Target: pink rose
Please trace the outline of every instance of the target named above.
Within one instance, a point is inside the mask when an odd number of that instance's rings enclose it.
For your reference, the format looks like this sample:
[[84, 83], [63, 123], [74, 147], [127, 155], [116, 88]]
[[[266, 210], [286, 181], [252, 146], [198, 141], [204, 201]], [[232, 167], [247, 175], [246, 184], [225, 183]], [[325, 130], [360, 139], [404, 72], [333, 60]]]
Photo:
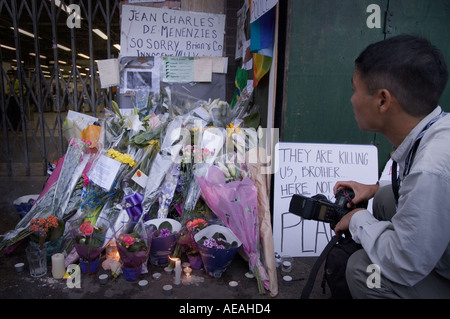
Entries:
[[92, 234], [94, 230], [94, 227], [92, 226], [90, 221], [85, 221], [80, 227], [80, 231], [86, 235], [88, 235], [88, 236]]
[[123, 241], [126, 246], [130, 246], [133, 245], [134, 241], [134, 238], [133, 237], [129, 235], [125, 235], [123, 238]]

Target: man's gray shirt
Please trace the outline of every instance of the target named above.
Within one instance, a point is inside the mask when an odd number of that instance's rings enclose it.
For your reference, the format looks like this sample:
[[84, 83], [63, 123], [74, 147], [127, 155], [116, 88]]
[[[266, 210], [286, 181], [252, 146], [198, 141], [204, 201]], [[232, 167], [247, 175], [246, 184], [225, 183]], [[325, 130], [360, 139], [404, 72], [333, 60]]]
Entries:
[[435, 110], [422, 120], [409, 134], [392, 155], [393, 160], [399, 164], [399, 172], [401, 183], [397, 211], [391, 221], [377, 221], [368, 210], [362, 210], [352, 216], [350, 224], [350, 231], [354, 240], [362, 245], [373, 263], [380, 266], [381, 274], [388, 279], [403, 285], [413, 286], [434, 270], [444, 277], [450, 280], [450, 114], [441, 118], [428, 129], [420, 143], [411, 166], [409, 174], [405, 177], [403, 173], [406, 157], [414, 145], [416, 137], [424, 129], [431, 119], [441, 113], [442, 109], [438, 106]]

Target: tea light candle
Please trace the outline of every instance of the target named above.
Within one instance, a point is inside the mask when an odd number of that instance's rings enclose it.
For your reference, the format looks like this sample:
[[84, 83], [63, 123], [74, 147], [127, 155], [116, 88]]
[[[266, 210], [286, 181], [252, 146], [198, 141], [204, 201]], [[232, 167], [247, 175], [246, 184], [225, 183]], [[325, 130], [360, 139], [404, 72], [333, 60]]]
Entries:
[[185, 275], [187, 276], [191, 274], [192, 270], [193, 269], [188, 266], [184, 268]]
[[230, 281], [229, 283], [229, 287], [231, 291], [237, 291], [238, 286], [238, 282], [234, 281]]
[[173, 285], [164, 285], [163, 287], [163, 291], [164, 295], [168, 296], [172, 294], [173, 287], [171, 286]]
[[168, 266], [164, 268], [164, 271], [169, 274], [173, 271], [173, 268], [172, 268]]
[[139, 286], [141, 290], [144, 290], [146, 287], [147, 289], [148, 281], [146, 280], [140, 280], [138, 283]]
[[192, 277], [190, 272], [186, 272], [185, 275], [185, 279], [183, 280], [183, 284], [188, 285], [190, 285], [192, 283], [193, 277]]
[[15, 271], [18, 273], [19, 273], [23, 271], [25, 267], [25, 264], [23, 263], [18, 263], [13, 267], [15, 267]]
[[100, 283], [100, 284], [104, 285], [105, 284], [108, 282], [108, 275], [106, 274], [102, 274], [98, 276]]
[[285, 276], [283, 276], [283, 284], [287, 286], [291, 285], [292, 283], [292, 277], [287, 275]]
[[285, 255], [281, 257], [281, 271], [284, 272], [291, 272], [292, 268], [292, 265], [293, 259], [291, 256]]
[[52, 274], [53, 278], [58, 279], [64, 278], [63, 277], [65, 273], [65, 270], [64, 255], [60, 253], [58, 253], [51, 256], [52, 263]]
[[152, 277], [154, 280], [159, 280], [161, 277], [161, 273], [157, 272], [153, 274]]
[[285, 272], [290, 272], [292, 268], [292, 265], [290, 261], [283, 261], [282, 264], [282, 271]]

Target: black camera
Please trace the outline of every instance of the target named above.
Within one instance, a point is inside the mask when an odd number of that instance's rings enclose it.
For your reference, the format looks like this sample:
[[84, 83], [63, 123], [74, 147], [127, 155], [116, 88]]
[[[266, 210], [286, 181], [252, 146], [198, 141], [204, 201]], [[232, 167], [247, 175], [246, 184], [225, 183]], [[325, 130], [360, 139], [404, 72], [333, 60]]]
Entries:
[[289, 208], [289, 212], [309, 220], [315, 220], [330, 223], [332, 229], [334, 229], [335, 225], [339, 222], [342, 217], [355, 208], [359, 207], [363, 208], [367, 208], [367, 202], [365, 202], [355, 206], [353, 203], [350, 209], [347, 204], [352, 202], [354, 195], [353, 191], [349, 189], [340, 189], [336, 194], [334, 203], [328, 200], [326, 196], [322, 194], [318, 194], [310, 198], [299, 194], [294, 194], [292, 197]]

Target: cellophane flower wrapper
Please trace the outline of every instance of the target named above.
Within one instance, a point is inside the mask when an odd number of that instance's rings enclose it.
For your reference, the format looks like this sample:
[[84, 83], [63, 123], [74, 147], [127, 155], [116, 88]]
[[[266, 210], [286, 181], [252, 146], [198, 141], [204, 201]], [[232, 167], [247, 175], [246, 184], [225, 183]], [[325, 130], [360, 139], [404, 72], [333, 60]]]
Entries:
[[[149, 229], [141, 222], [124, 222], [118, 231], [116, 231], [115, 238], [117, 244], [117, 248], [120, 256], [121, 261], [124, 267], [129, 268], [137, 268], [142, 266], [147, 261], [150, 249], [151, 243], [151, 238], [149, 233]], [[120, 243], [119, 236], [131, 233], [134, 232], [139, 234], [141, 239], [145, 245], [146, 249], [141, 251], [131, 252], [125, 247]]]
[[208, 171], [208, 176], [197, 178], [201, 188], [203, 197], [208, 205], [224, 224], [232, 230], [242, 243], [245, 254], [248, 256], [250, 268], [255, 274], [258, 281], [259, 292], [264, 294], [264, 288], [269, 289], [270, 285], [268, 275], [261, 261], [258, 218], [257, 190], [252, 180], [245, 176], [241, 181], [233, 181], [226, 183], [224, 175], [218, 167], [212, 166]]
[[270, 204], [269, 200], [270, 196], [270, 192], [268, 186], [269, 182], [267, 177], [270, 175], [261, 172], [263, 172], [269, 162], [267, 160], [267, 150], [261, 147], [256, 147], [249, 151], [246, 157], [246, 164], [250, 174], [251, 178], [254, 182], [257, 188], [258, 194], [258, 218], [260, 230], [260, 236], [265, 264], [269, 278], [270, 284], [270, 289], [271, 296], [276, 296], [278, 293], [277, 269], [276, 267], [274, 245], [271, 217]]
[[[215, 278], [220, 278], [232, 261], [239, 248], [242, 244], [238, 236], [228, 227], [215, 223], [216, 224], [211, 224], [194, 235], [194, 239], [200, 252], [206, 272], [211, 276]], [[221, 241], [219, 245], [216, 240], [216, 235], [222, 239], [225, 239], [226, 245]]]
[[161, 193], [161, 187], [166, 177], [173, 168], [180, 160], [179, 156], [181, 148], [188, 142], [182, 137], [188, 138], [182, 135], [184, 133], [186, 124], [190, 121], [190, 117], [187, 115], [182, 115], [174, 118], [168, 125], [161, 147], [160, 151], [155, 157], [150, 169], [149, 176], [152, 176], [148, 180], [145, 189], [143, 208], [143, 215], [147, 214], [152, 206], [157, 200]]
[[[106, 234], [114, 234], [114, 230], [110, 222], [103, 218], [96, 216], [88, 216], [73, 220], [69, 223], [70, 234], [73, 240], [73, 244], [79, 257], [86, 261], [90, 261], [96, 259], [101, 253], [106, 246], [113, 237]], [[96, 222], [91, 224], [96, 226], [100, 231], [95, 232], [90, 235], [84, 235], [80, 228], [81, 225], [88, 220], [92, 220], [93, 218]], [[79, 239], [84, 239], [90, 242], [86, 245], [81, 243]], [[112, 229], [112, 231], [108, 230]]]
[[198, 150], [199, 155], [194, 154], [189, 158], [183, 158], [183, 164], [186, 168], [183, 183], [185, 184], [184, 187], [187, 192], [185, 192], [183, 204], [183, 220], [187, 220], [194, 217], [192, 214], [201, 194], [201, 189], [196, 177], [205, 177], [209, 168], [213, 165], [215, 160], [222, 154], [226, 139], [226, 133], [224, 128], [213, 128], [201, 127], [196, 129], [197, 136], [193, 139], [194, 144], [191, 146]]
[[61, 220], [65, 219], [79, 201], [81, 193], [76, 190], [81, 175], [87, 165], [89, 156], [85, 155], [88, 150], [88, 145], [84, 142], [78, 139], [72, 139], [65, 154], [63, 159], [57, 164], [59, 174], [55, 174], [47, 183], [49, 184], [40, 195], [28, 213], [19, 221], [14, 230], [8, 231], [0, 244], [0, 249], [14, 244], [32, 234], [28, 229], [31, 220], [35, 218], [45, 218], [50, 215], [54, 215]]

